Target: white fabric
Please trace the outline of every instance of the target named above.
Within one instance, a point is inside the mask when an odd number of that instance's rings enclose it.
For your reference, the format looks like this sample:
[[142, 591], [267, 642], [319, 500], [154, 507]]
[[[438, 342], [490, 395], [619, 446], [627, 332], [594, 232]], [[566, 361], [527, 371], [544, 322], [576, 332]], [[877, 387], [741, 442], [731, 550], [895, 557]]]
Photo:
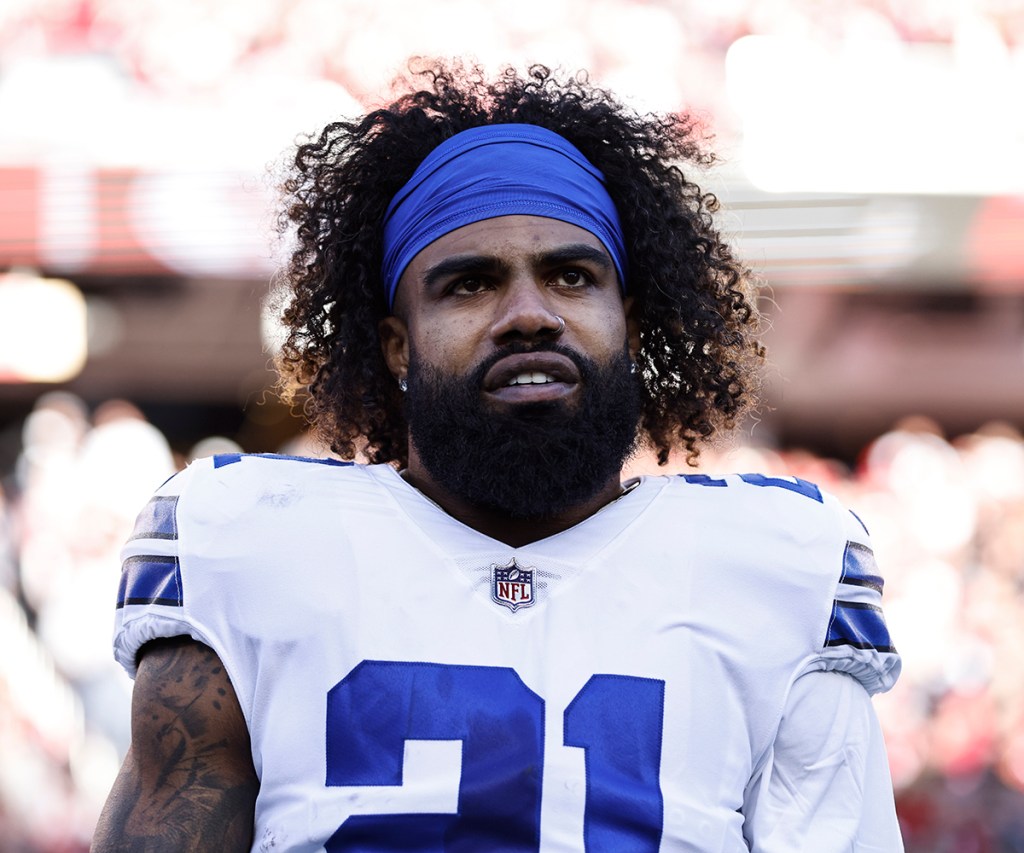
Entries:
[[[579, 853], [601, 815], [585, 814], [586, 798], [602, 785], [595, 761], [600, 747], [570, 745], [569, 717], [604, 742], [656, 704], [649, 687], [664, 690], [654, 772], [664, 803], [659, 850], [709, 853], [901, 850], [881, 741], [866, 694], [892, 687], [900, 661], [893, 651], [826, 645], [837, 597], [875, 608], [879, 591], [842, 577], [850, 541], [869, 556], [865, 529], [829, 494], [816, 498], [769, 482], [759, 485], [731, 476], [707, 485], [677, 477], [650, 478], [573, 529], [516, 550], [456, 522], [385, 466], [337, 466], [279, 457], [238, 456], [196, 462], [157, 493], [176, 505], [172, 522], [154, 537], [146, 511], [124, 552], [126, 571], [155, 555], [176, 568], [165, 603], [129, 603], [118, 610], [114, 654], [131, 674], [141, 645], [154, 638], [186, 633], [214, 648], [227, 668], [251, 732], [254, 764], [261, 779], [254, 850], [317, 851], [347, 819], [357, 815], [447, 813], [459, 808], [469, 774], [466, 742], [456, 733], [404, 738], [386, 749], [402, 770], [400, 782], [327, 785], [329, 728], [340, 733], [346, 723], [328, 715], [328, 691], [342, 694], [379, 669], [386, 684], [355, 735], [368, 767], [382, 763], [368, 729], [407, 699], [392, 675], [414, 672], [414, 687], [439, 676], [427, 693], [442, 716], [468, 700], [441, 696], [453, 684], [496, 673], [513, 698], [508, 714], [465, 723], [478, 735], [504, 732], [514, 746], [537, 718], [543, 730], [542, 755], [531, 772], [541, 780], [539, 851]], [[514, 561], [533, 574], [534, 604], [513, 611], [492, 600], [491, 569]], [[650, 732], [641, 726], [635, 761], [620, 740], [609, 750], [626, 770], [651, 760]], [[595, 674], [617, 699], [606, 715], [590, 719]], [[495, 762], [493, 791], [512, 791], [505, 776], [522, 768]], [[800, 772], [823, 761], [835, 763], [836, 772]], [[147, 587], [133, 580], [126, 592], [131, 601]]]
[[743, 810], [747, 818], [744, 832], [753, 853], [888, 853], [903, 849], [893, 801], [892, 787], [881, 730], [864, 687], [846, 674], [835, 672], [810, 672], [794, 683], [770, 756], [750, 786]]

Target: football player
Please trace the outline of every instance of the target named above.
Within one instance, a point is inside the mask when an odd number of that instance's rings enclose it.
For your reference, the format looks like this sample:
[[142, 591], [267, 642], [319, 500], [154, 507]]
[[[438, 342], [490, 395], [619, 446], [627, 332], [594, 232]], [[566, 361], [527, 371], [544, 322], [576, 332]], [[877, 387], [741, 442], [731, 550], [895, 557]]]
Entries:
[[787, 477], [686, 475], [620, 480], [624, 461], [639, 449], [690, 456], [754, 402], [762, 352], [750, 276], [715, 230], [715, 199], [692, 182], [689, 170], [707, 164], [695, 122], [683, 115], [639, 115], [581, 76], [563, 79], [540, 67], [487, 80], [476, 70], [440, 64], [424, 70], [421, 87], [356, 121], [337, 121], [298, 149], [284, 218], [295, 234], [282, 371], [339, 458], [365, 457], [370, 464], [229, 453], [196, 462], [156, 491], [125, 548], [115, 636], [115, 656], [135, 678], [132, 744], [96, 831], [94, 850], [345, 851], [816, 853], [902, 851], [882, 736], [868, 697], [893, 685], [900, 667], [880, 609], [882, 586], [864, 525], [815, 484]]

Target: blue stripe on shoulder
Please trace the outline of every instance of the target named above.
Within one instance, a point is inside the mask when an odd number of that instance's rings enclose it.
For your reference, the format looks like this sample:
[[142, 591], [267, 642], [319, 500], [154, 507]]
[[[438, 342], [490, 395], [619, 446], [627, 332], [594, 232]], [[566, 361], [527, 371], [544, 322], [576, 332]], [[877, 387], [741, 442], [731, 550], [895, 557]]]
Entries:
[[156, 496], [149, 501], [139, 514], [129, 541], [142, 538], [174, 540], [178, 538], [176, 522], [176, 511], [178, 496]]
[[819, 487], [815, 484], [797, 477], [770, 477], [755, 473], [739, 474], [741, 480], [751, 485], [763, 487], [775, 487], [785, 489], [812, 499], [823, 504], [824, 500]]
[[718, 478], [714, 478], [704, 474], [685, 474], [679, 475], [686, 483], [714, 487], [727, 487], [728, 483], [725, 479]]
[[866, 534], [870, 536], [870, 532], [867, 527], [863, 520], [856, 513], [851, 510], [848, 510], [853, 517], [859, 524]]
[[283, 454], [265, 453], [246, 454], [240, 453], [224, 453], [213, 456], [213, 463], [215, 468], [219, 468], [239, 462], [246, 458], [257, 458], [287, 461], [294, 461], [336, 466], [345, 467], [354, 465], [356, 463], [330, 458], [309, 457]]
[[875, 605], [858, 602], [849, 602], [837, 600], [834, 603], [825, 643], [825, 647], [846, 646], [862, 649], [874, 649], [880, 652], [896, 652], [892, 642], [881, 608]]
[[179, 561], [176, 557], [147, 555], [130, 557], [124, 560], [118, 593], [117, 608], [135, 604], [159, 604], [179, 607], [183, 605], [183, 592]]
[[870, 588], [882, 593], [884, 585], [884, 580], [878, 572], [872, 549], [860, 543], [848, 541], [844, 552], [843, 569], [839, 582]]
[[[825, 502], [818, 485], [796, 477], [770, 477], [755, 473], [738, 474], [740, 480], [750, 485], [761, 487], [772, 487], [781, 488], [808, 497], [820, 503]], [[678, 475], [686, 482], [690, 484], [713, 487], [726, 487], [730, 484], [726, 479], [713, 477], [702, 474]]]

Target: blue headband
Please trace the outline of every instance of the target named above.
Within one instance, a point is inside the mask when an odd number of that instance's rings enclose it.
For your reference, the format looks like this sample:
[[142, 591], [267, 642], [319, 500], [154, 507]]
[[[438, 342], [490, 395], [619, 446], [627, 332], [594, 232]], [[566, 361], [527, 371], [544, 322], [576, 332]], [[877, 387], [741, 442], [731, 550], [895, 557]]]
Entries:
[[435, 147], [392, 200], [385, 214], [383, 276], [389, 308], [393, 306], [399, 279], [410, 262], [422, 249], [446, 234], [474, 222], [507, 215], [522, 214], [546, 217], [576, 225], [597, 236], [611, 257], [624, 289], [626, 280], [626, 253], [616, 206], [604, 186], [604, 176], [565, 138], [539, 126], [524, 124], [500, 124], [467, 129]]

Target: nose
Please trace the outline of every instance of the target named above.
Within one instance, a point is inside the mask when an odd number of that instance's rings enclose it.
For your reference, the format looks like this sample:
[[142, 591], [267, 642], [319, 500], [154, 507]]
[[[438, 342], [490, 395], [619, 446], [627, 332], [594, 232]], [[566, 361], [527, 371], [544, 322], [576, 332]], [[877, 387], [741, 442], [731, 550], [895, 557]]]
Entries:
[[552, 309], [543, 285], [530, 279], [511, 282], [498, 305], [491, 331], [492, 339], [499, 344], [514, 341], [530, 341], [545, 337], [554, 338], [559, 336], [565, 327], [565, 323]]

